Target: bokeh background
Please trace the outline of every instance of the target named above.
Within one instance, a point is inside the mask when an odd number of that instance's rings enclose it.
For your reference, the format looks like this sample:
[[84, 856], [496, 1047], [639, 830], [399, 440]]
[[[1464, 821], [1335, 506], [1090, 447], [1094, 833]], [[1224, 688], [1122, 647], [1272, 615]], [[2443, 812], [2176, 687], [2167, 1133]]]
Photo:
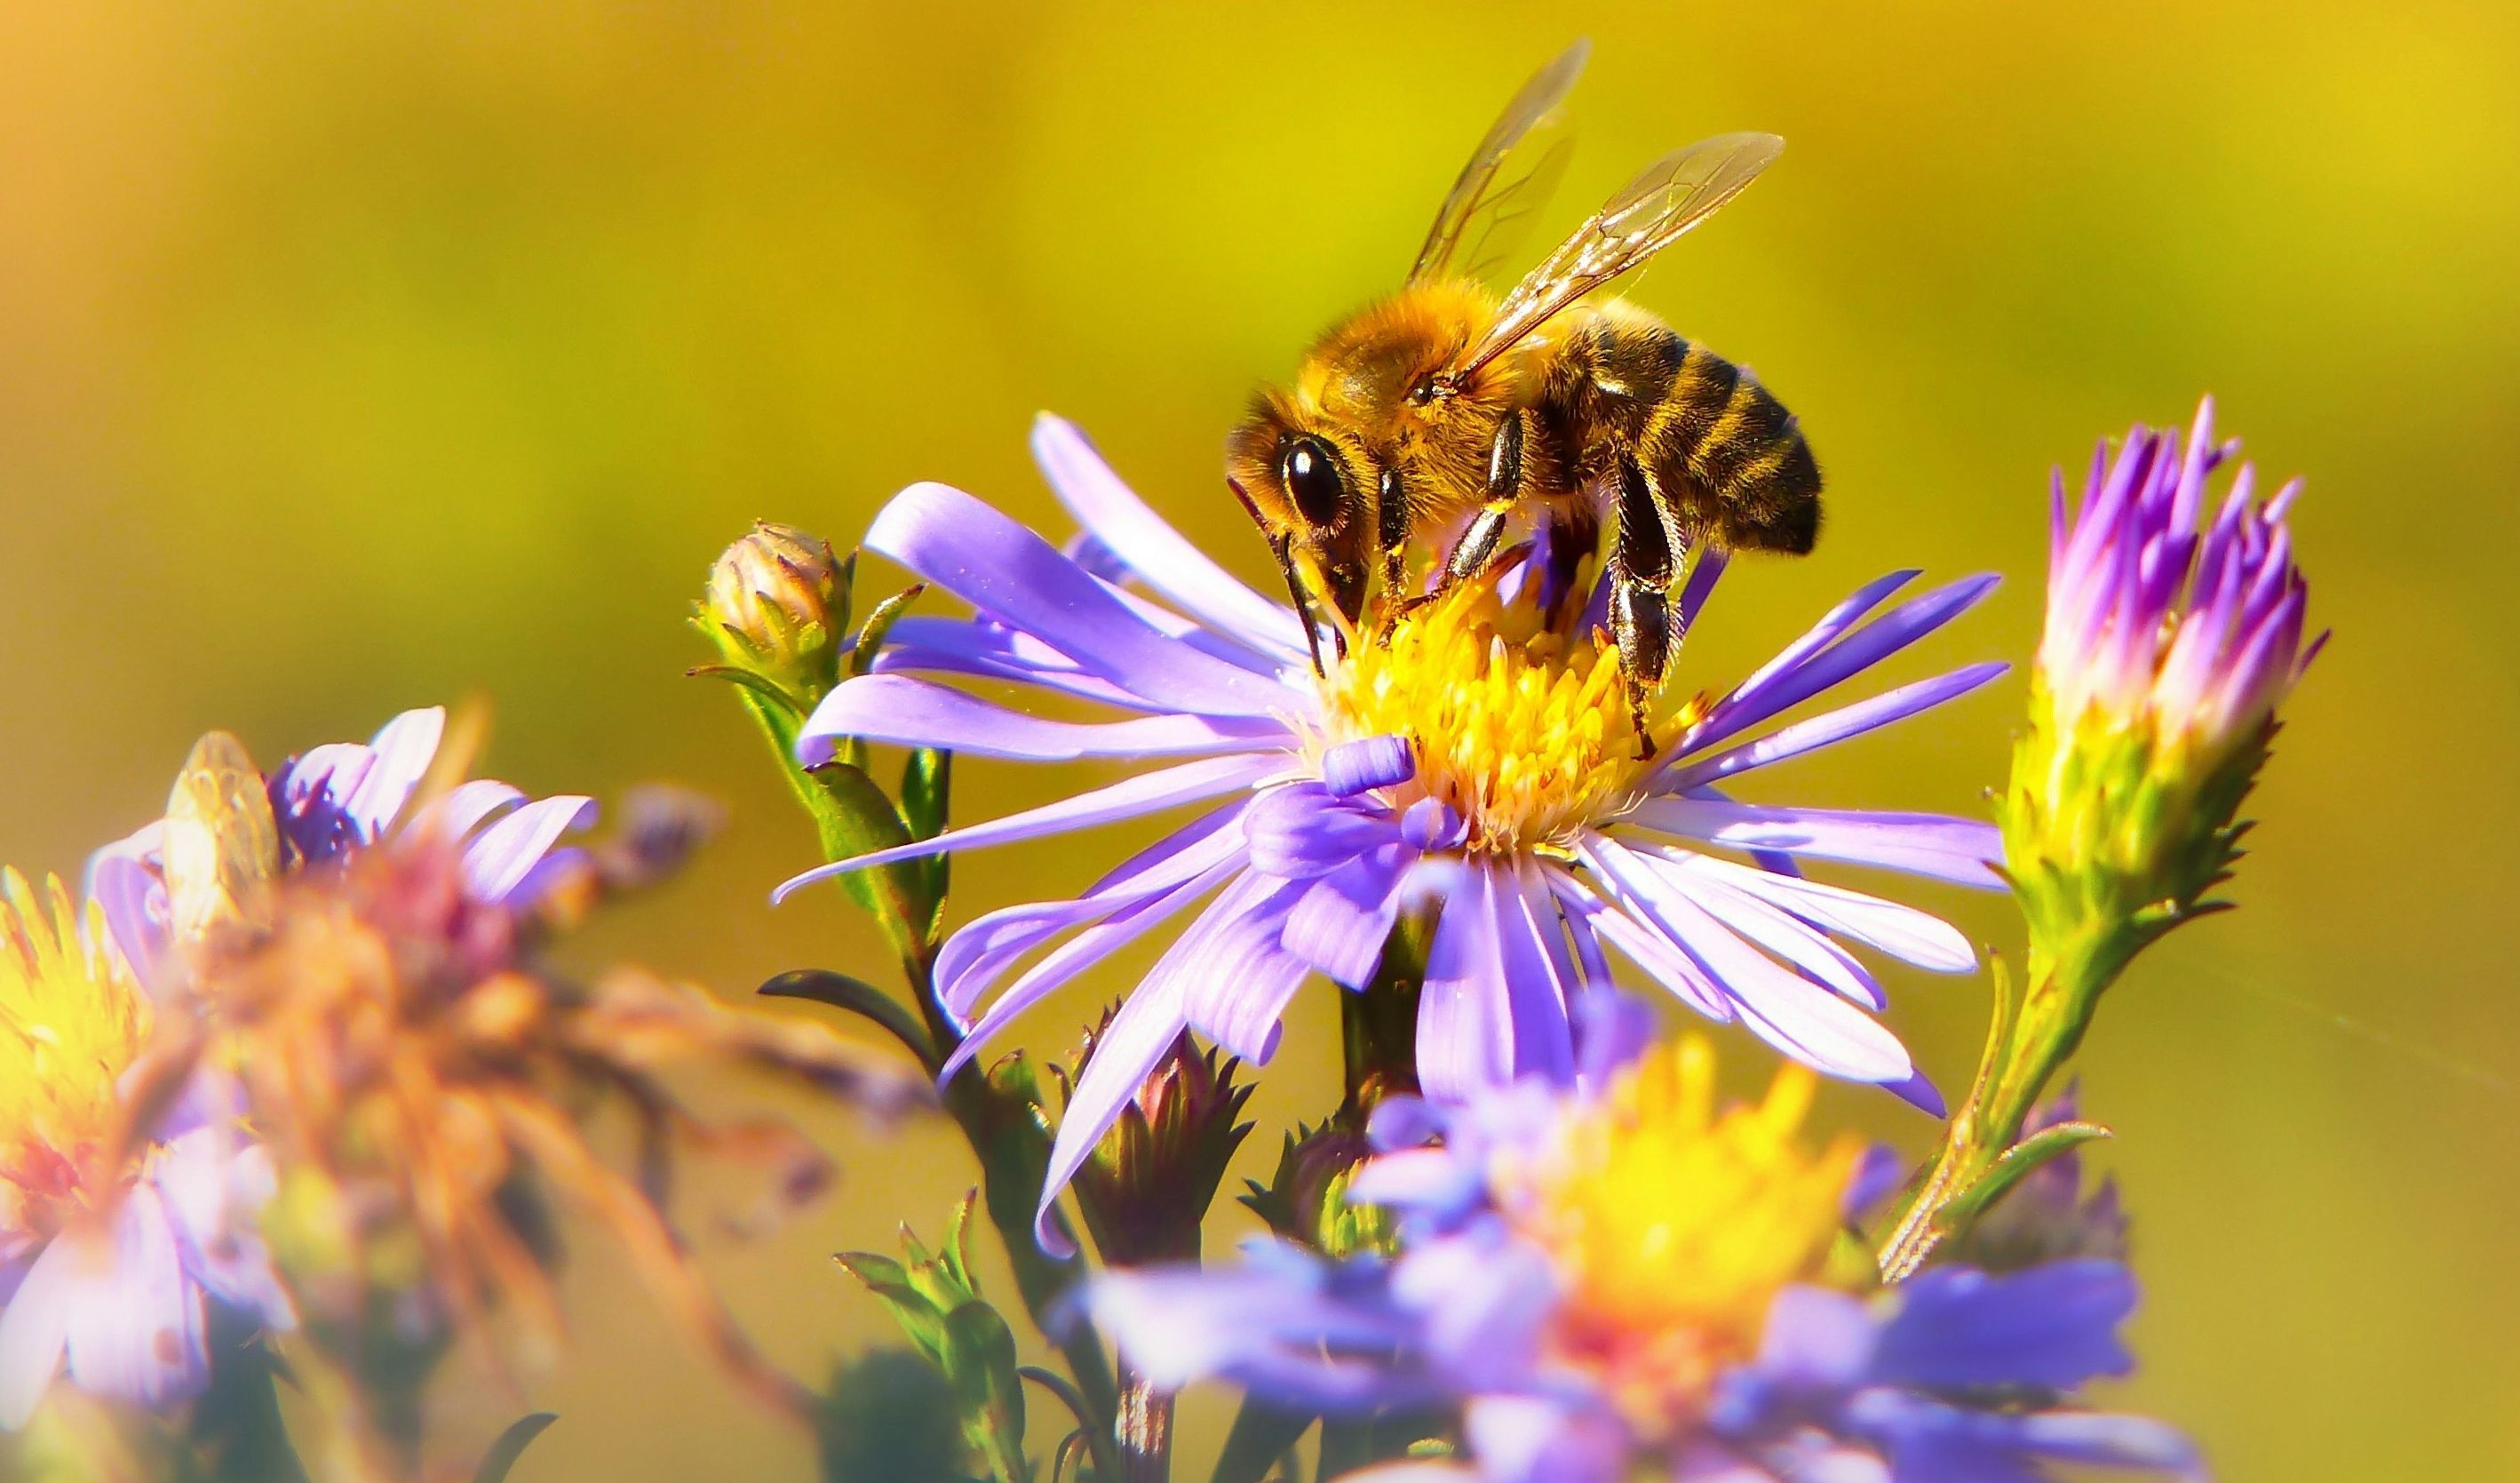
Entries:
[[[2047, 471], [2135, 419], [2182, 420], [2206, 389], [2271, 474], [2309, 476], [2299, 534], [2334, 642], [2293, 708], [2233, 914], [2181, 934], [2121, 990], [2082, 1065], [2139, 1221], [2145, 1372], [2117, 1396], [2191, 1424], [2232, 1479], [2520, 1476], [2520, 1297], [2511, 1278], [2520, 1016], [2510, 964], [2520, 503], [2520, 10], [2479, 3], [1530, 7], [799, 6], [653, 3], [515, 7], [21, 5], [0, 17], [0, 854], [60, 870], [154, 812], [191, 736], [230, 726], [267, 762], [419, 704], [480, 692], [496, 701], [495, 772], [546, 792], [676, 778], [725, 799], [732, 829], [689, 878], [586, 943], [742, 993], [776, 970], [816, 963], [881, 975], [880, 951], [835, 892], [772, 912], [764, 894], [813, 849], [726, 693], [681, 672], [703, 655], [681, 620], [712, 555], [758, 515], [851, 537], [897, 486], [937, 477], [1048, 519], [1022, 441], [1036, 407], [1079, 418], [1154, 503], [1257, 579], [1265, 557], [1219, 487], [1218, 440], [1255, 379], [1282, 372], [1322, 321], [1393, 284], [1457, 163], [1513, 85], [1580, 28], [1598, 42], [1558, 226], [1671, 144], [1739, 126], [1787, 134], [1781, 166], [1642, 283], [1641, 301], [1760, 371], [1800, 412], [1834, 479], [1832, 528], [1815, 558], [1740, 570], [1683, 662], [1692, 682], [1720, 685], [1882, 567], [2006, 571], [2011, 585], [1911, 666], [2027, 654], [2035, 627]], [[802, 1477], [806, 1453], [673, 1342], [624, 1273], [591, 1253], [576, 1271], [578, 1350], [522, 1397], [476, 1390], [450, 1401], [457, 1437], [479, 1437], [528, 1402], [563, 1413], [518, 1478]], [[706, 1247], [764, 1342], [803, 1371], [887, 1336], [826, 1254], [939, 1224], [971, 1171], [941, 1128], [883, 1141], [818, 1110], [849, 1172], [837, 1196], [772, 1240]], [[1771, 779], [1765, 797], [1970, 810], [2002, 772], [2019, 683]], [[1328, 989], [1309, 996], [1261, 1095], [1252, 1172], [1333, 1084]], [[1964, 1080], [1983, 1019], [1983, 980], [1895, 979], [1895, 1021], [1949, 1084]], [[958, 915], [1089, 877], [1097, 848], [964, 861]], [[960, 817], [1044, 797], [1058, 780], [983, 763], [961, 770]], [[1931, 1130], [1877, 1095], [1838, 1094], [1834, 1111], [1921, 1148]], [[1118, 982], [1106, 977], [1038, 1014], [1031, 1043], [1055, 1048]], [[1998, 949], [2013, 941], [2000, 902], [1941, 900]], [[1191, 1407], [1193, 1457], [1225, 1411]]]

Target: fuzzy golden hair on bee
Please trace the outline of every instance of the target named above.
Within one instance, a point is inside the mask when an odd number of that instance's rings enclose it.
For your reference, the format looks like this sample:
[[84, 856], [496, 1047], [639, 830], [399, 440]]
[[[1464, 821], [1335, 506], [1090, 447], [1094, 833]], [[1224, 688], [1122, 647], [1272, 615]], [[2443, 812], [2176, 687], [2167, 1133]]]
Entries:
[[[1678, 637], [1670, 594], [1695, 552], [1711, 549], [1803, 554], [1820, 529], [1821, 473], [1794, 416], [1752, 376], [1637, 306], [1598, 295], [1720, 210], [1779, 157], [1783, 140], [1766, 133], [1720, 134], [1654, 160], [1500, 298], [1480, 281], [1500, 230], [1528, 219], [1565, 155], [1559, 146], [1526, 159], [1580, 71], [1587, 50], [1580, 42], [1542, 69], [1511, 100], [1454, 183], [1401, 290], [1335, 324], [1310, 347], [1285, 388], [1264, 391], [1228, 444], [1228, 479], [1267, 534], [1295, 605], [1310, 616], [1326, 605], [1341, 619], [1334, 643], [1367, 626], [1381, 635], [1401, 613], [1472, 577], [1512, 547], [1508, 533], [1549, 526], [1564, 538], [1604, 539], [1611, 621], [1638, 715], [1661, 681]], [[1385, 598], [1372, 625], [1363, 622], [1373, 591]], [[1580, 564], [1588, 552], [1563, 552], [1552, 559]]]

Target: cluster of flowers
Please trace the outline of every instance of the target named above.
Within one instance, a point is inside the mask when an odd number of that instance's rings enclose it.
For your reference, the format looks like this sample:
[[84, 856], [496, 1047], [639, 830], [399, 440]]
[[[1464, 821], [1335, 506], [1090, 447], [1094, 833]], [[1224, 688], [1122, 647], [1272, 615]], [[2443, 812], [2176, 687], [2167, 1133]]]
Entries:
[[[2048, 611], [2025, 732], [1996, 820], [1745, 802], [1768, 768], [1934, 710], [2003, 672], [1979, 663], [1851, 699], [1840, 692], [1965, 614], [1995, 583], [1981, 576], [1904, 597], [1912, 571], [1867, 583], [1738, 684], [1632, 707], [1582, 553], [1546, 523], [1481, 576], [1328, 633], [1231, 577], [1133, 495], [1072, 427], [1044, 418], [1034, 448], [1081, 533], [1060, 547], [956, 489], [916, 486], [877, 515], [864, 545], [921, 579], [850, 629], [855, 566], [803, 533], [765, 525], [719, 562], [697, 617], [820, 831], [826, 860], [778, 892], [836, 876], [884, 926], [912, 985], [907, 1004], [842, 974], [787, 974], [766, 992], [821, 999], [873, 1021], [920, 1063], [897, 1071], [809, 1021], [765, 1018], [639, 974], [572, 984], [534, 951], [591, 905], [668, 869], [697, 829], [688, 808], [649, 807], [592, 845], [593, 802], [471, 780], [442, 712], [399, 716], [369, 744], [320, 747], [267, 774], [218, 732], [194, 749], [162, 819], [96, 855], [82, 900], [7, 875], [0, 950], [0, 1426], [21, 1427], [57, 1385], [172, 1413], [263, 1344], [294, 1331], [318, 1398], [348, 1421], [343, 1476], [416, 1476], [425, 1451], [420, 1389], [445, 1353], [501, 1321], [558, 1334], [550, 1204], [594, 1216], [696, 1339], [773, 1405], [818, 1427], [827, 1478], [1031, 1477], [1023, 1384], [1047, 1386], [1077, 1418], [1051, 1469], [1119, 1483], [1169, 1477], [1171, 1392], [1222, 1379], [1251, 1398], [1217, 1476], [1258, 1483], [1318, 1421], [1322, 1475], [1533, 1483], [1932, 1483], [2038, 1478], [2050, 1460], [2192, 1473], [2195, 1450], [2163, 1422], [2088, 1408], [2084, 1387], [2132, 1368], [2116, 1331], [2137, 1303], [2114, 1189], [2085, 1194], [2074, 1148], [2101, 1133], [2048, 1088], [2120, 972], [2225, 879], [2278, 706], [2316, 651], [2286, 525], [2291, 489], [2259, 501], [2244, 468], [2217, 510], [2210, 406], [2185, 438], [2140, 430], [2095, 461], [2078, 508], [2056, 485]], [[906, 1106], [932, 1081], [972, 1145], [1024, 1304], [1064, 1353], [1068, 1374], [1028, 1367], [973, 1277], [966, 1206], [943, 1246], [843, 1259], [903, 1324], [948, 1424], [918, 1463], [869, 1443], [918, 1433], [919, 1406], [812, 1393], [756, 1356], [696, 1274], [661, 1208], [661, 1152], [679, 1140], [771, 1159], [788, 1195], [820, 1182], [811, 1147], [758, 1122], [721, 1137], [657, 1079], [691, 1059], [772, 1069], [869, 1107]], [[1953, 975], [1978, 966], [1963, 934], [1926, 909], [1806, 873], [1841, 865], [2014, 895], [2029, 935], [2023, 983], [2000, 979], [1987, 1058], [1930, 1159], [1801, 1134], [1820, 1078], [1868, 1084], [1936, 1116], [1947, 1104], [1886, 1025], [1882, 960]], [[1198, 1265], [1201, 1222], [1245, 1133], [1240, 1068], [1273, 1060], [1292, 996], [1318, 974], [1344, 992], [1346, 1098], [1246, 1200], [1275, 1229], [1231, 1264]], [[946, 856], [1185, 810], [1192, 815], [1072, 897], [1002, 907], [946, 932]], [[987, 1043], [1048, 996], [1187, 917], [1048, 1096], [1019, 1055], [981, 1065]], [[1008, 817], [946, 827], [953, 755], [1154, 765]], [[1656, 998], [1741, 1029], [1785, 1058], [1763, 1102], [1724, 1105], [1705, 1040], [1657, 1032]], [[591, 1094], [630, 1109], [648, 1158], [626, 1175], [600, 1158], [579, 1124]], [[1683, 631], [1711, 610], [1727, 562], [1701, 550], [1674, 597]], [[872, 781], [875, 744], [911, 749], [897, 791]], [[969, 603], [968, 618], [906, 611], [927, 585]]]
[[[595, 822], [592, 798], [538, 798], [492, 779], [462, 780], [444, 711], [399, 715], [369, 743], [319, 746], [264, 775], [233, 737], [211, 732], [188, 757], [163, 817], [95, 854], [80, 902], [56, 878], [39, 890], [10, 870], [0, 919], [0, 1428], [23, 1427], [64, 1372], [79, 1393], [169, 1413], [260, 1359], [263, 1342], [295, 1331], [318, 1364], [304, 1379], [345, 1424], [339, 1475], [401, 1475], [419, 1453], [418, 1384], [455, 1341], [484, 1339], [493, 1313], [522, 1321], [546, 1344], [560, 1324], [545, 1199], [559, 1194], [612, 1231], [678, 1318], [777, 1402], [807, 1406], [800, 1390], [754, 1358], [690, 1267], [661, 1213], [634, 1180], [607, 1169], [578, 1126], [584, 1093], [611, 1093], [637, 1111], [657, 1152], [701, 1129], [654, 1073], [687, 1059], [773, 1065], [833, 1092], [888, 1108], [917, 1098], [920, 1086], [817, 1027], [729, 1014], [698, 991], [626, 971], [578, 987], [542, 968], [532, 949], [594, 901], [671, 869], [707, 821], [696, 805], [661, 792], [632, 798], [627, 827], [594, 844], [563, 843]], [[752, 1129], [746, 1151], [780, 1159], [783, 1189], [818, 1184], [818, 1155], [794, 1136]]]
[[[1350, 1014], [1350, 1105], [1289, 1154], [1265, 1241], [1238, 1268], [1150, 1265], [1111, 1249], [1081, 1305], [1120, 1346], [1124, 1375], [1157, 1391], [1221, 1377], [1282, 1413], [1334, 1418], [1461, 1408], [1460, 1429], [1424, 1422], [1409, 1473], [1555, 1483], [1658, 1475], [1732, 1480], [2031, 1478], [2042, 1459], [2187, 1471], [2193, 1451], [2161, 1423], [2078, 1409], [2083, 1384], [2131, 1367], [2114, 1334], [2137, 1293], [2115, 1244], [2115, 1197], [2078, 1201], [2071, 1148], [2105, 1131], [2032, 1103], [2136, 949], [2198, 908], [2230, 860], [2235, 810], [2264, 757], [2275, 707], [2315, 653], [2284, 521], [2293, 491], [2256, 500], [2246, 469], [2216, 511], [2206, 487], [2232, 450], [2213, 438], [2209, 404], [2186, 439], [2140, 430], [2095, 463], [2078, 511], [2056, 485], [2048, 620], [2002, 825], [1932, 814], [1781, 807], [1732, 797], [1748, 774], [1930, 710], [1996, 677], [2002, 665], [1973, 665], [1786, 719], [1952, 622], [1995, 584], [1972, 578], [1889, 605], [1914, 572], [1871, 581], [1720, 697], [1669, 695], [1638, 732], [1595, 601], [1552, 590], [1549, 527], [1480, 579], [1325, 636], [1215, 566], [1128, 490], [1072, 427], [1045, 417], [1034, 449], [1081, 533], [1061, 549], [956, 489], [914, 487], [877, 516], [865, 545], [973, 606], [970, 619], [904, 617], [791, 734], [806, 767], [872, 741], [1035, 762], [1162, 759], [1162, 765], [1025, 811], [838, 858], [784, 886], [1192, 807], [1197, 814], [1072, 898], [989, 911], [941, 945], [931, 984], [959, 1064], [1047, 994], [1188, 912], [1191, 919], [1095, 1038], [1057, 1128], [1038, 1203], [1037, 1239], [1073, 1249], [1056, 1201], [1119, 1121], [1141, 1116], [1193, 1031], [1255, 1065], [1273, 1057], [1289, 998], [1314, 974], [1402, 1008]], [[1939, 973], [1976, 966], [1966, 939], [1922, 909], [1805, 875], [1822, 861], [2017, 893], [2031, 926], [2031, 984], [2002, 1000], [1986, 1069], [1940, 1155], [1911, 1181], [1888, 1150], [1800, 1155], [1790, 1139], [1814, 1073], [1881, 1087], [1935, 1114], [1945, 1104], [1877, 1017], [1886, 996], [1860, 950]], [[1738, 1024], [1794, 1062], [1762, 1108], [1718, 1112], [1698, 1042], [1649, 1050], [1614, 959], [1703, 1017]], [[1682, 579], [1681, 627], [1701, 619], [1726, 566], [1709, 552]], [[1012, 710], [944, 681], [976, 677], [1047, 703]], [[1081, 700], [1118, 716], [1049, 719]]]

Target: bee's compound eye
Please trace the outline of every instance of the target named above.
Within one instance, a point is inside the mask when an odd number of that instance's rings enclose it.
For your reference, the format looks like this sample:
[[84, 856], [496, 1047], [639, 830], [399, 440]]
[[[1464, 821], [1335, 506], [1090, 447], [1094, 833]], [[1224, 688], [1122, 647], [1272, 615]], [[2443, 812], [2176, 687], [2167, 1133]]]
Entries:
[[1343, 480], [1337, 462], [1327, 446], [1317, 439], [1306, 437], [1291, 441], [1282, 456], [1280, 474], [1289, 496], [1304, 519], [1315, 528], [1331, 527], [1342, 514], [1346, 503]]

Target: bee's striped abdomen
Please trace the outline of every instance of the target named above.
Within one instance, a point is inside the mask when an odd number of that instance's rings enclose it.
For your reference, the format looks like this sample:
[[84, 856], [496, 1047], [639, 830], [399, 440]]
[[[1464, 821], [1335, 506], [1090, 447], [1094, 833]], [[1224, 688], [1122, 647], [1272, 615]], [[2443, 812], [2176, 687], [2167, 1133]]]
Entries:
[[1732, 547], [1801, 554], [1810, 551], [1818, 533], [1822, 481], [1818, 466], [1793, 415], [1750, 374], [1701, 346], [1683, 342], [1685, 348], [1670, 394], [1646, 437], [1642, 458], [1693, 526], [1712, 533]]

